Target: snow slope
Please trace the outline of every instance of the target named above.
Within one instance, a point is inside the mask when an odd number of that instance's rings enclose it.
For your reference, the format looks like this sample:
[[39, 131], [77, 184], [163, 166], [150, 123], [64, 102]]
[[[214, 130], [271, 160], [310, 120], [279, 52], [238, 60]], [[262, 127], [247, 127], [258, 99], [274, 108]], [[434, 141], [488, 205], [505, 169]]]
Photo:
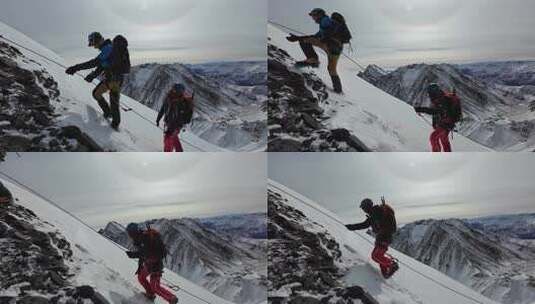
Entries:
[[[266, 150], [266, 121], [267, 115], [263, 107], [266, 97], [266, 92], [265, 80], [263, 85], [242, 87], [224, 82], [220, 79], [215, 80], [198, 73], [190, 67], [179, 63], [171, 64], [160, 64], [152, 63], [132, 67], [131, 73], [125, 79], [122, 92], [154, 110], [159, 111], [171, 87], [176, 83], [183, 83], [189, 92], [195, 92], [195, 111], [192, 123], [188, 125], [187, 129], [199, 137], [213, 144], [234, 151], [250, 152]], [[243, 77], [254, 77], [254, 73], [248, 76], [242, 74]], [[230, 77], [226, 77], [226, 81], [231, 81]]]
[[[374, 151], [430, 151], [428, 139], [431, 132], [431, 127], [428, 122], [416, 114], [413, 109], [404, 102], [378, 89], [357, 76], [359, 69], [345, 57], [341, 57], [338, 66], [338, 71], [343, 83], [344, 95], [330, 93], [328, 100], [321, 105], [325, 112], [330, 117], [326, 122], [332, 129], [343, 128], [350, 130], [355, 135], [369, 148]], [[268, 28], [268, 42], [286, 51], [294, 60], [300, 60], [304, 58], [298, 43], [290, 43], [285, 38], [289, 34], [269, 23]], [[489, 149], [462, 136], [456, 134], [452, 142], [455, 151], [489, 151]], [[324, 63], [327, 61], [326, 56], [321, 50], [318, 54], [322, 64], [319, 69], [306, 68], [307, 71], [315, 72], [330, 88], [331, 81]]]
[[[92, 97], [92, 91], [95, 85], [88, 83], [80, 77], [65, 75], [65, 68], [58, 65], [16, 45], [12, 45], [23, 54], [26, 59], [17, 59], [18, 66], [31, 71], [46, 70], [58, 84], [60, 95], [53, 103], [55, 107], [55, 113], [58, 114], [57, 123], [62, 126], [75, 125], [90, 136], [99, 146], [108, 151], [161, 151], [163, 146], [162, 139], [162, 131], [148, 121], [154, 122], [158, 113], [123, 95], [121, 99], [121, 104], [125, 109], [121, 109], [121, 121], [120, 132], [115, 131], [109, 127], [109, 123], [102, 118], [100, 109]], [[0, 35], [15, 42], [20, 45], [65, 66], [65, 61], [56, 54], [28, 37], [5, 24], [0, 21]], [[220, 151], [221, 149], [187, 132], [181, 135], [185, 151]], [[147, 121], [138, 115], [140, 115], [149, 120]], [[124, 111], [130, 108], [134, 110]], [[8, 40], [4, 42], [11, 44]]]
[[[495, 303], [467, 287], [439, 272], [395, 250], [390, 250], [389, 253], [399, 260], [400, 270], [390, 279], [386, 281], [382, 278], [376, 264], [370, 257], [374, 242], [372, 237], [363, 232], [352, 232], [347, 230], [339, 218], [333, 213], [320, 206], [316, 203], [276, 182], [269, 180], [267, 189], [281, 195], [286, 200], [285, 204], [300, 211], [311, 221], [323, 227], [324, 231], [334, 238], [338, 244], [342, 253], [341, 260], [348, 272], [345, 278], [347, 285], [359, 285], [366, 290], [381, 304], [410, 304], [415, 303], [424, 304], [469, 304], [480, 303], [491, 304]], [[323, 231], [310, 231], [315, 234]]]
[[[18, 199], [18, 204], [31, 210], [41, 219], [51, 224], [54, 230], [58, 230], [72, 246], [75, 260], [78, 260], [72, 266], [79, 269], [73, 279], [78, 285], [90, 285], [100, 292], [104, 297], [112, 303], [134, 303], [141, 290], [134, 273], [137, 268], [137, 261], [128, 259], [122, 249], [87, 226], [83, 224], [65, 212], [52, 205], [45, 200], [10, 182], [2, 180], [5, 186], [10, 189], [14, 197]], [[184, 279], [170, 271], [165, 271], [162, 280], [165, 285], [179, 286], [181, 290], [175, 293], [181, 303], [201, 304], [212, 303], [230, 304], [231, 303], [212, 294], [206, 290]], [[162, 304], [166, 302], [159, 299], [155, 303]]]
[[[266, 247], [258, 246], [234, 235], [227, 235], [222, 231], [213, 232], [207, 229], [195, 219], [186, 218], [178, 219], [157, 219], [139, 223], [142, 228], [148, 224], [159, 231], [167, 248], [167, 256], [164, 262], [166, 268], [219, 296], [235, 303], [248, 304], [257, 304], [266, 298]], [[115, 242], [127, 248], [131, 248], [131, 242], [124, 227], [117, 223], [111, 221], [100, 233]]]
[[[471, 228], [467, 221], [456, 219], [448, 219], [444, 220], [424, 220], [404, 225], [395, 236], [392, 247], [434, 268], [496, 301], [509, 304], [532, 304], [535, 300], [535, 279], [533, 275], [535, 251], [528, 243], [508, 237], [505, 231], [496, 233], [491, 230], [482, 230]], [[488, 221], [490, 225], [496, 220], [492, 219]], [[504, 224], [508, 220], [504, 218]], [[496, 221], [502, 222], [501, 218]], [[518, 226], [522, 226], [519, 221]]]

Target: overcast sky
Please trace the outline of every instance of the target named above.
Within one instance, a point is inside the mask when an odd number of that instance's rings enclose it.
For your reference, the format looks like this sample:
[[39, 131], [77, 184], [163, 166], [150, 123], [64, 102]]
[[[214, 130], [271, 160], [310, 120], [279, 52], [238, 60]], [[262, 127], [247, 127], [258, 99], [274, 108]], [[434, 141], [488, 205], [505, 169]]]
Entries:
[[356, 222], [364, 219], [364, 214], [359, 208], [360, 201], [368, 197], [379, 203], [383, 194], [395, 210], [399, 223], [406, 223], [421, 219], [458, 217], [465, 218], [493, 215], [535, 212], [535, 155], [519, 153], [465, 153], [443, 154], [419, 153], [377, 153], [369, 154], [347, 153], [270, 153], [268, 174], [270, 178], [318, 202], [325, 207], [341, 216], [347, 222]]
[[131, 45], [131, 57], [136, 63], [145, 62], [198, 62], [265, 58], [267, 0], [94, 0], [88, 1], [54, 0], [39, 1], [33, 0], [2, 0], [0, 11], [0, 20], [19, 30], [63, 56], [71, 63], [97, 54], [95, 50], [87, 47], [87, 35], [93, 31], [100, 31], [107, 37], [114, 37], [117, 33], [125, 34]]
[[317, 27], [307, 14], [313, 7], [322, 7], [329, 13], [339, 11], [344, 15], [354, 35], [353, 48], [357, 51], [354, 55], [365, 64], [374, 63], [384, 67], [390, 67], [414, 63], [485, 61], [525, 59], [535, 59], [535, 36], [533, 32], [535, 25], [535, 1], [527, 0], [388, 0], [292, 0], [269, 0], [269, 18], [285, 25], [310, 33], [317, 31]]
[[0, 166], [0, 171], [8, 173], [80, 217], [92, 226], [100, 227], [113, 220], [123, 223], [165, 217], [169, 218], [186, 217], [202, 217], [237, 213], [266, 212], [266, 156], [262, 153], [184, 153], [176, 154], [154, 153], [22, 153], [20, 158], [12, 152]]

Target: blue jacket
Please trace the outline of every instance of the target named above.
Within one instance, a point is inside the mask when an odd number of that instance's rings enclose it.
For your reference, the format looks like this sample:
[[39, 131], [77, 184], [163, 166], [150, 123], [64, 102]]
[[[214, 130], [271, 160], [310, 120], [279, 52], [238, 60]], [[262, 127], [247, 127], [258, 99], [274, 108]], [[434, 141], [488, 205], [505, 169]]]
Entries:
[[319, 31], [313, 36], [320, 39], [324, 39], [325, 38], [332, 33], [335, 29], [335, 24], [328, 15], [322, 17], [319, 23]]
[[111, 65], [111, 56], [113, 48], [112, 43], [110, 40], [106, 40], [101, 47], [100, 50], [101, 51], [97, 58], [101, 67], [105, 69], [110, 67]]
[[95, 77], [100, 75], [103, 72], [110, 73], [111, 63], [111, 57], [113, 49], [113, 45], [110, 39], [106, 39], [102, 44], [99, 49], [101, 49], [99, 55], [95, 58], [89, 61], [76, 65], [76, 70], [85, 70], [89, 69], [96, 68], [92, 73]]

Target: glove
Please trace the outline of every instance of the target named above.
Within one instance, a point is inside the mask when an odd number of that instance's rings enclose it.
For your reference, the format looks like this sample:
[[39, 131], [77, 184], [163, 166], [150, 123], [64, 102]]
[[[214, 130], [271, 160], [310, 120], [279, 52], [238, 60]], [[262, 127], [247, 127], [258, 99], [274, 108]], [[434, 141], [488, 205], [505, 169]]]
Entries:
[[99, 76], [100, 73], [99, 73], [98, 69], [94, 71], [89, 74], [84, 78], [86, 81], [91, 83], [95, 78]]
[[285, 38], [290, 42], [295, 42], [301, 39], [299, 38], [301, 37], [295, 36], [297, 35], [289, 34], [291, 35]]
[[78, 71], [76, 66], [72, 66], [68, 68], [67, 68], [65, 72], [67, 73], [65, 74], [73, 75]]
[[138, 275], [142, 269], [143, 267], [143, 261], [140, 259], [138, 262], [138, 267], [135, 273], [135, 275]]
[[137, 258], [141, 257], [140, 256], [139, 252], [131, 251], [126, 251], [126, 253], [128, 257], [133, 259]]
[[87, 75], [84, 79], [86, 81], [90, 83], [96, 78], [91, 74]]

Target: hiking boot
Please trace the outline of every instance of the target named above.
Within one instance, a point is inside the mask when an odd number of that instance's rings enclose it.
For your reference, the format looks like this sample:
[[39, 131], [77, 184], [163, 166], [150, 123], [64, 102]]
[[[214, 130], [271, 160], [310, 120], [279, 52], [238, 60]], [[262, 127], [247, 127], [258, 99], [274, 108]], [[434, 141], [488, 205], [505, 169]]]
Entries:
[[331, 78], [333, 85], [333, 89], [335, 93], [340, 94], [342, 93], [342, 87], [340, 77], [336, 75], [337, 76], [331, 76]]
[[145, 292], [145, 293], [142, 294], [148, 299], [148, 300], [153, 301], [156, 299], [156, 295], [154, 294], [150, 294]]
[[114, 130], [119, 131], [119, 123], [117, 122], [113, 122], [112, 121], [111, 126]]
[[168, 302], [171, 304], [177, 304], [178, 303], [178, 299], [179, 298], [175, 297]]
[[108, 104], [105, 100], [101, 99], [97, 100], [98, 104], [99, 105], [103, 112], [103, 116], [107, 119], [111, 118], [112, 115], [111, 114], [110, 108]]
[[399, 266], [397, 260], [394, 260], [388, 272], [385, 277], [385, 279], [392, 277], [392, 276], [399, 268]]

